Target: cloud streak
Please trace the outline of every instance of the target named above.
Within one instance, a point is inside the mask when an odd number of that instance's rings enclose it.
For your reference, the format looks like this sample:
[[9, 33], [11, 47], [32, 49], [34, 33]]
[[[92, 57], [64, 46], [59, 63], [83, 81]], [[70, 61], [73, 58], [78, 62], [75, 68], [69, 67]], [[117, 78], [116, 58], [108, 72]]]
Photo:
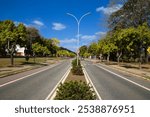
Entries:
[[34, 24], [41, 27], [42, 26], [44, 26], [44, 23], [38, 20], [34, 20], [33, 23]]
[[57, 23], [55, 22], [51, 24], [53, 25], [52, 29], [55, 30], [59, 31], [65, 29], [67, 27], [63, 24], [61, 23]]
[[73, 39], [66, 39], [59, 41], [64, 44], [75, 43], [77, 42], [77, 39], [71, 38]]
[[102, 12], [106, 15], [110, 15], [114, 12], [118, 11], [123, 5], [119, 4], [115, 5], [109, 7], [105, 7], [103, 6], [96, 9], [97, 12]]
[[96, 36], [94, 35], [84, 35], [80, 37], [82, 38], [81, 39], [94, 40], [96, 39]]

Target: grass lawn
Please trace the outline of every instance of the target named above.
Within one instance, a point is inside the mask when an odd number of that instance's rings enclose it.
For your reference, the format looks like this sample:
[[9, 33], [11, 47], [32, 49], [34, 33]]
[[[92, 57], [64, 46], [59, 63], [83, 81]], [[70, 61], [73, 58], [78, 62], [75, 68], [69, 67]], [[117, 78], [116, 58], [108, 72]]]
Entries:
[[[25, 58], [14, 58], [14, 64], [15, 66], [20, 65], [30, 64], [34, 64], [34, 58], [30, 58], [28, 62], [26, 62]], [[60, 60], [60, 58], [56, 58], [54, 57], [50, 58], [46, 57], [48, 58], [42, 57], [36, 57], [35, 60], [36, 64], [42, 63], [49, 60]], [[10, 66], [10, 58], [0, 58], [0, 67], [5, 67]]]
[[[137, 62], [138, 63], [134, 62], [129, 62], [131, 63], [124, 62], [120, 62], [120, 65], [118, 66], [128, 69], [134, 69], [132, 70], [136, 69], [134, 70], [139, 70], [139, 63]], [[142, 64], [141, 65], [142, 70], [141, 68], [141, 70], [146, 72], [150, 72], [150, 63], [144, 63]], [[106, 63], [104, 64], [108, 65], [112, 66], [110, 65], [115, 66], [116, 66], [117, 68], [118, 64], [117, 62], [110, 61], [108, 64], [105, 60], [105, 62], [102, 63]]]

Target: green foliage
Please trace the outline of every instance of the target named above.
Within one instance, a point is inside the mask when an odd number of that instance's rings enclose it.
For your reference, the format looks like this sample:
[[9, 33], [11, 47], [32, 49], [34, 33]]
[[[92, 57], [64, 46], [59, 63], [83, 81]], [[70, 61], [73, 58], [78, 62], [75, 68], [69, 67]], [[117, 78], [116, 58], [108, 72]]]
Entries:
[[[150, 29], [147, 23], [142, 23], [144, 24], [140, 25], [136, 28], [132, 27], [124, 29], [120, 29], [112, 32], [107, 33], [106, 37], [103, 38], [98, 41], [98, 52], [99, 54], [103, 54], [103, 57], [106, 54], [111, 56], [112, 54], [114, 59], [116, 56], [118, 63], [121, 56], [122, 57], [127, 56], [124, 58], [128, 59], [133, 58], [140, 58], [142, 54], [142, 50], [147, 50], [150, 44]], [[147, 52], [147, 51], [143, 51], [145, 52], [144, 54], [146, 58]], [[115, 57], [113, 56], [116, 55]]]
[[150, 46], [147, 50], [150, 55]]
[[55, 98], [57, 100], [94, 100], [96, 99], [96, 95], [94, 93], [91, 89], [91, 87], [84, 82], [71, 81], [69, 82], [65, 82], [65, 83], [60, 85], [58, 88], [57, 94]]
[[4, 49], [1, 49], [2, 53], [1, 51], [0, 54], [6, 53], [6, 51], [7, 49], [7, 53], [10, 55], [11, 61], [11, 62], [12, 67], [14, 63], [13, 56], [15, 52], [16, 54], [16, 45], [25, 46], [26, 36], [26, 27], [22, 24], [20, 23], [19, 25], [15, 25], [13, 21], [9, 20], [5, 20], [5, 21], [0, 22], [0, 48], [2, 47]]
[[111, 14], [109, 18], [109, 27], [113, 30], [132, 27], [137, 27], [147, 21], [149, 22], [150, 8], [149, 10], [150, 6], [150, 0], [127, 0], [123, 5], [123, 7], [117, 11]]
[[97, 55], [98, 47], [97, 43], [91, 43], [89, 47], [88, 48], [88, 52], [91, 53], [92, 56]]
[[87, 57], [91, 56], [91, 54], [87, 52], [86, 51], [83, 55], [84, 58], [89, 58]]
[[43, 56], [51, 54], [50, 53], [50, 52], [47, 47], [43, 47], [42, 45], [38, 43], [34, 43], [32, 46], [33, 52], [36, 54], [34, 55]]
[[58, 50], [57, 52], [57, 56], [62, 57], [75, 57], [75, 54], [66, 50]]
[[52, 38], [51, 41], [52, 39], [52, 44], [56, 46], [58, 46], [60, 42], [57, 38]]
[[[43, 56], [51, 54], [51, 56], [56, 56], [57, 53], [60, 49], [59, 45], [60, 41], [56, 38], [47, 39], [47, 38], [42, 37], [37, 29], [33, 27], [25, 27], [22, 23], [16, 24], [12, 21], [10, 20], [6, 20], [4, 21], [0, 21], [0, 55], [5, 56], [6, 56], [8, 52], [12, 57], [15, 52], [16, 46], [16, 45], [20, 45], [20, 47], [25, 47], [25, 57], [26, 55], [28, 59], [28, 57], [33, 55], [33, 51], [38, 55]], [[67, 56], [74, 57], [75, 55], [74, 53], [68, 50], [67, 51], [69, 52], [64, 52], [66, 57]], [[41, 45], [38, 45], [39, 44]]]
[[102, 48], [104, 54], [108, 54], [112, 52], [116, 49], [117, 49], [117, 48], [113, 42], [112, 43], [111, 38], [107, 38], [106, 37], [105, 42], [103, 46], [103, 50]]
[[[73, 67], [77, 66], [77, 59], [74, 59], [72, 62], [72, 67]], [[78, 60], [78, 66], [82, 66], [81, 65], [80, 60]]]
[[71, 72], [75, 75], [83, 75], [83, 72], [82, 67], [79, 59], [78, 63], [78, 67], [77, 64], [77, 59], [76, 59], [72, 61], [72, 67]]
[[88, 48], [85, 44], [84, 46], [81, 46], [79, 50], [79, 53], [81, 57], [85, 57], [84, 54], [88, 52]]
[[112, 31], [110, 31], [113, 36], [114, 42], [117, 47], [117, 54], [119, 58], [121, 54], [126, 54], [126, 57], [131, 57], [135, 59], [136, 58], [140, 59], [141, 62], [142, 58], [145, 58], [145, 61], [147, 61], [146, 58], [148, 58], [147, 55], [147, 49], [150, 44], [150, 27], [149, 29], [150, 24], [149, 20], [150, 12], [150, 0], [127, 0], [123, 5], [123, 7], [117, 11], [111, 14], [108, 21], [109, 26], [111, 30]]
[[74, 75], [83, 75], [82, 67], [80, 66], [76, 66], [72, 68], [71, 71]]

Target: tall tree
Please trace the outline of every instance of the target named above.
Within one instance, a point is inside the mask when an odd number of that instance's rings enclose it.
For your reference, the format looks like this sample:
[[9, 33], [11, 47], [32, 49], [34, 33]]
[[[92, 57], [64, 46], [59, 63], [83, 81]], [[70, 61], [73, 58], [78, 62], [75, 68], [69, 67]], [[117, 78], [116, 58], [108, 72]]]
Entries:
[[39, 41], [41, 37], [38, 30], [36, 28], [32, 27], [27, 27], [27, 39], [25, 51], [26, 56], [32, 55], [33, 53], [32, 48], [32, 44], [38, 42], [38, 39]]
[[111, 14], [109, 20], [108, 19], [109, 24], [109, 27], [113, 30], [115, 30], [117, 28], [127, 28], [132, 26], [137, 27], [139, 26], [137, 25], [141, 25], [146, 22], [150, 23], [150, 17], [149, 19], [150, 13], [150, 0], [129, 0], [126, 2], [125, 3], [121, 9]]
[[79, 53], [81, 57], [84, 57], [84, 54], [87, 53], [88, 49], [88, 48], [85, 44], [83, 47], [82, 45], [79, 49]]
[[22, 24], [20, 24], [16, 26], [13, 22], [14, 21], [8, 20], [4, 20], [6, 21], [2, 21], [0, 24], [0, 39], [3, 45], [4, 43], [5, 47], [5, 51], [6, 49], [9, 55], [10, 55], [11, 61], [11, 65], [14, 65], [14, 61], [13, 57], [15, 52], [16, 52], [16, 45], [18, 44], [22, 46], [23, 46], [24, 43], [22, 42], [25, 42], [26, 38], [26, 27]]
[[107, 62], [109, 62], [110, 58], [110, 53], [117, 49], [117, 48], [114, 43], [111, 39], [112, 38], [108, 35], [107, 34], [105, 41], [104, 42], [103, 49], [103, 53], [106, 54], [107, 54]]
[[46, 46], [42, 46], [42, 45], [38, 43], [34, 43], [32, 46], [34, 54], [37, 56], [43, 56], [51, 54], [50, 53], [50, 52]]
[[93, 44], [92, 42], [88, 48], [88, 54], [89, 52], [92, 56], [96, 56], [97, 55], [98, 47], [97, 43], [93, 42]]
[[58, 44], [59, 46], [60, 41], [58, 40], [59, 39], [54, 38], [50, 39], [51, 43], [50, 44], [50, 50], [53, 56], [56, 56], [57, 52], [59, 49]]

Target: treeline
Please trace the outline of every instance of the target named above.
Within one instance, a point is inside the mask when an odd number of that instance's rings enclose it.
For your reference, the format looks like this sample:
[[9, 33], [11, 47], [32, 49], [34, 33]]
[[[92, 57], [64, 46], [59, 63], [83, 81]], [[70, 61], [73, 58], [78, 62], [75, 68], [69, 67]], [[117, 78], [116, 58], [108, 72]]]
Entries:
[[[17, 52], [16, 48], [18, 44], [21, 47], [25, 47], [25, 55], [29, 60], [29, 57], [34, 56], [70, 56], [72, 57], [76, 55], [73, 52], [69, 51], [66, 49], [59, 47], [59, 40], [55, 38], [49, 39], [45, 38], [42, 36], [41, 36], [39, 32], [36, 28], [32, 27], [27, 27], [22, 23], [16, 24], [12, 21], [10, 20], [6, 20], [4, 21], [0, 21], [0, 56], [5, 57], [8, 55], [10, 55], [11, 59], [11, 63], [13, 66], [13, 57], [16, 52]], [[63, 50], [63, 54], [62, 52]]]
[[106, 35], [106, 36], [102, 38], [96, 43], [91, 43], [88, 47], [83, 45], [80, 49], [80, 55], [84, 57], [95, 56], [99, 57], [101, 59], [107, 59], [108, 62], [111, 58], [111, 60], [120, 62], [120, 60], [129, 62], [132, 61], [139, 61], [139, 63], [144, 62], [148, 62], [148, 51], [150, 54], [150, 8], [150, 0], [126, 0], [128, 1], [124, 3], [123, 7], [119, 10], [110, 15], [108, 22], [110, 30]]

